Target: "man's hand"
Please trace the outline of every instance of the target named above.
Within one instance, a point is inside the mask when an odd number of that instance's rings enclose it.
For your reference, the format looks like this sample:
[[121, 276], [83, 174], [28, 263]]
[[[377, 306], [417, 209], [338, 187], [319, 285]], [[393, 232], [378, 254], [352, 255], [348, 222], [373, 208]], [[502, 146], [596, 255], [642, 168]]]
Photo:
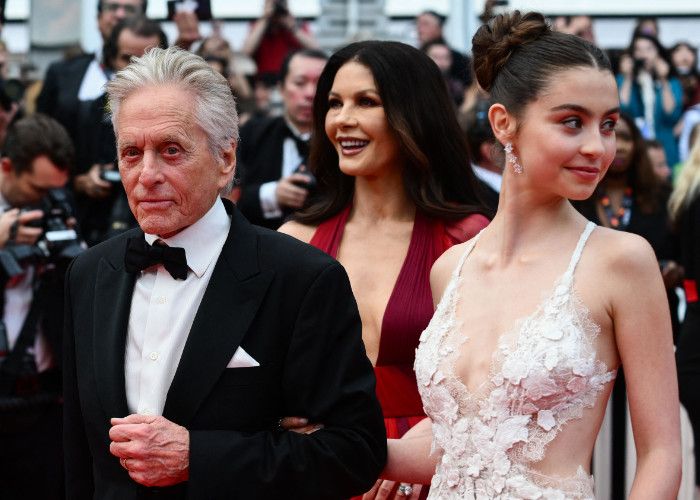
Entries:
[[104, 169], [109, 169], [113, 168], [113, 164], [104, 165], [94, 164], [87, 173], [76, 176], [74, 180], [74, 186], [76, 191], [82, 193], [91, 198], [100, 199], [107, 197], [111, 192], [111, 184], [100, 177], [101, 171]]
[[188, 480], [189, 474], [189, 433], [187, 429], [159, 416], [133, 414], [123, 418], [112, 418], [109, 436], [111, 440], [110, 451], [121, 463], [134, 481], [148, 487], [162, 487], [176, 484]]
[[42, 228], [26, 226], [27, 223], [37, 220], [42, 218], [43, 214], [42, 210], [33, 210], [20, 213], [19, 209], [15, 208], [3, 213], [0, 217], [0, 248], [4, 248], [8, 243], [29, 245], [33, 245], [43, 232]]
[[301, 417], [285, 417], [280, 419], [279, 426], [283, 429], [302, 434], [311, 434], [323, 428], [323, 424], [313, 424], [308, 422], [308, 419]]
[[301, 208], [304, 204], [308, 195], [308, 190], [296, 184], [306, 185], [310, 179], [305, 174], [294, 173], [289, 176], [279, 180], [275, 192], [276, 197], [279, 205], [295, 209]]

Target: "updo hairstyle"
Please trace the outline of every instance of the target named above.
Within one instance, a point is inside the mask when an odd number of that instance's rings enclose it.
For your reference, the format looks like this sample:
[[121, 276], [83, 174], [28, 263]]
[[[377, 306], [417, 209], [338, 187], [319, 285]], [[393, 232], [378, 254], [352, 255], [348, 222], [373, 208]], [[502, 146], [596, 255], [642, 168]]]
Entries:
[[525, 106], [536, 99], [552, 80], [557, 72], [579, 67], [589, 67], [612, 72], [610, 62], [602, 50], [580, 37], [553, 31], [542, 14], [535, 12], [523, 14], [517, 11], [498, 15], [487, 24], [481, 26], [472, 39], [474, 67], [476, 78], [481, 87], [490, 94], [491, 103], [501, 103], [515, 118], [520, 117]]

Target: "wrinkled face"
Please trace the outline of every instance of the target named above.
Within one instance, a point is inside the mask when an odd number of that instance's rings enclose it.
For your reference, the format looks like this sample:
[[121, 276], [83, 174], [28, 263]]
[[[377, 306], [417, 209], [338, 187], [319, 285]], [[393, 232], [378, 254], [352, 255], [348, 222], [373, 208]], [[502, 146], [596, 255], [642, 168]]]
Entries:
[[34, 159], [29, 170], [17, 174], [12, 169], [8, 159], [4, 159], [8, 163], [3, 163], [3, 174], [2, 193], [7, 202], [14, 207], [22, 207], [38, 203], [50, 190], [64, 187], [68, 180], [69, 174], [67, 170], [61, 170], [46, 156], [42, 155]]
[[550, 77], [550, 84], [536, 100], [526, 106], [513, 145], [524, 171], [521, 179], [540, 193], [546, 193], [577, 200], [588, 198], [605, 174], [616, 152], [615, 137], [615, 124], [619, 117], [619, 103], [616, 82], [611, 72], [586, 67], [560, 71]]
[[655, 44], [648, 40], [639, 38], [635, 41], [633, 49], [633, 55], [634, 59], [644, 61], [644, 66], [647, 70], [651, 70], [659, 54]]
[[443, 74], [448, 72], [452, 64], [452, 55], [449, 48], [445, 45], [438, 44], [434, 44], [428, 48], [427, 54], [435, 63]]
[[696, 64], [695, 56], [692, 50], [685, 45], [680, 45], [672, 52], [672, 61], [675, 68], [682, 74], [686, 74], [691, 72], [695, 68]]
[[281, 87], [281, 93], [284, 103], [285, 115], [290, 122], [302, 132], [309, 132], [312, 124], [313, 99], [315, 95], [317, 83], [325, 65], [325, 60], [317, 58], [303, 56], [298, 54], [291, 59], [288, 73]]
[[117, 54], [114, 63], [115, 71], [119, 71], [125, 68], [130, 62], [132, 57], [141, 57], [148, 49], [159, 46], [159, 39], [157, 36], [149, 37], [142, 37], [137, 35], [129, 29], [123, 29], [119, 35], [117, 43]]
[[122, 19], [133, 17], [139, 14], [143, 13], [143, 5], [142, 0], [101, 0], [102, 10], [98, 14], [98, 28], [102, 36], [103, 40], [107, 39], [111, 33], [115, 25]]
[[616, 140], [616, 150], [614, 158], [610, 168], [611, 174], [620, 174], [627, 171], [630, 166], [632, 160], [634, 149], [634, 143], [632, 133], [628, 124], [625, 120], [620, 119], [615, 126]]
[[235, 164], [235, 141], [220, 155], [214, 156], [209, 148], [206, 134], [195, 120], [194, 94], [178, 87], [160, 85], [141, 88], [130, 95], [123, 101], [117, 116], [117, 144], [119, 168], [130, 207], [143, 231], [166, 238], [172, 236], [200, 219], [212, 206], [221, 190], [233, 176]]
[[336, 74], [329, 96], [325, 125], [326, 134], [337, 151], [341, 172], [353, 176], [376, 176], [398, 171], [401, 160], [399, 144], [388, 122], [382, 102], [372, 74], [366, 66], [356, 62], [349, 62], [342, 66]]
[[666, 155], [664, 149], [661, 147], [656, 147], [652, 146], [647, 150], [655, 175], [660, 179], [664, 181], [670, 181], [671, 170], [666, 159]]
[[416, 18], [416, 27], [418, 39], [421, 44], [433, 40], [442, 36], [442, 28], [438, 19], [434, 16], [427, 13], [423, 13]]

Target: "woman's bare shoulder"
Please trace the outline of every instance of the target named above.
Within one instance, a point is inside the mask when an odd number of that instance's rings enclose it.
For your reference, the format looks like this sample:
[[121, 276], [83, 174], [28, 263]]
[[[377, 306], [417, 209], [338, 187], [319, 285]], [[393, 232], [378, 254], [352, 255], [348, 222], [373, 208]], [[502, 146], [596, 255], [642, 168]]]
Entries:
[[295, 221], [288, 221], [281, 226], [278, 230], [280, 232], [294, 237], [306, 243], [310, 242], [318, 226], [305, 225]]
[[658, 270], [658, 265], [654, 251], [648, 241], [642, 237], [635, 234], [602, 227], [598, 227], [592, 236], [591, 242], [596, 252], [596, 256], [602, 266], [601, 270], [607, 273], [613, 271], [615, 275], [620, 275], [624, 277], [627, 273], [652, 270]]
[[461, 257], [470, 243], [467, 242], [454, 245], [447, 250], [436, 260], [431, 269], [430, 278], [431, 289], [433, 294], [434, 302], [437, 303], [439, 298], [441, 297], [454, 271], [458, 264]]

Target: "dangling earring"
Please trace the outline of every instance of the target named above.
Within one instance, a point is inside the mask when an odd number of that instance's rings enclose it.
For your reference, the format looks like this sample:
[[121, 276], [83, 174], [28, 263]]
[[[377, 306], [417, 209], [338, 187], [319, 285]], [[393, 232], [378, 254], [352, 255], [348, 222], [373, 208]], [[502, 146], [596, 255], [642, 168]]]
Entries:
[[518, 158], [513, 152], [513, 147], [511, 142], [507, 142], [504, 147], [504, 150], [506, 154], [506, 162], [512, 166], [514, 173], [518, 174], [522, 174], [523, 168], [518, 162]]

